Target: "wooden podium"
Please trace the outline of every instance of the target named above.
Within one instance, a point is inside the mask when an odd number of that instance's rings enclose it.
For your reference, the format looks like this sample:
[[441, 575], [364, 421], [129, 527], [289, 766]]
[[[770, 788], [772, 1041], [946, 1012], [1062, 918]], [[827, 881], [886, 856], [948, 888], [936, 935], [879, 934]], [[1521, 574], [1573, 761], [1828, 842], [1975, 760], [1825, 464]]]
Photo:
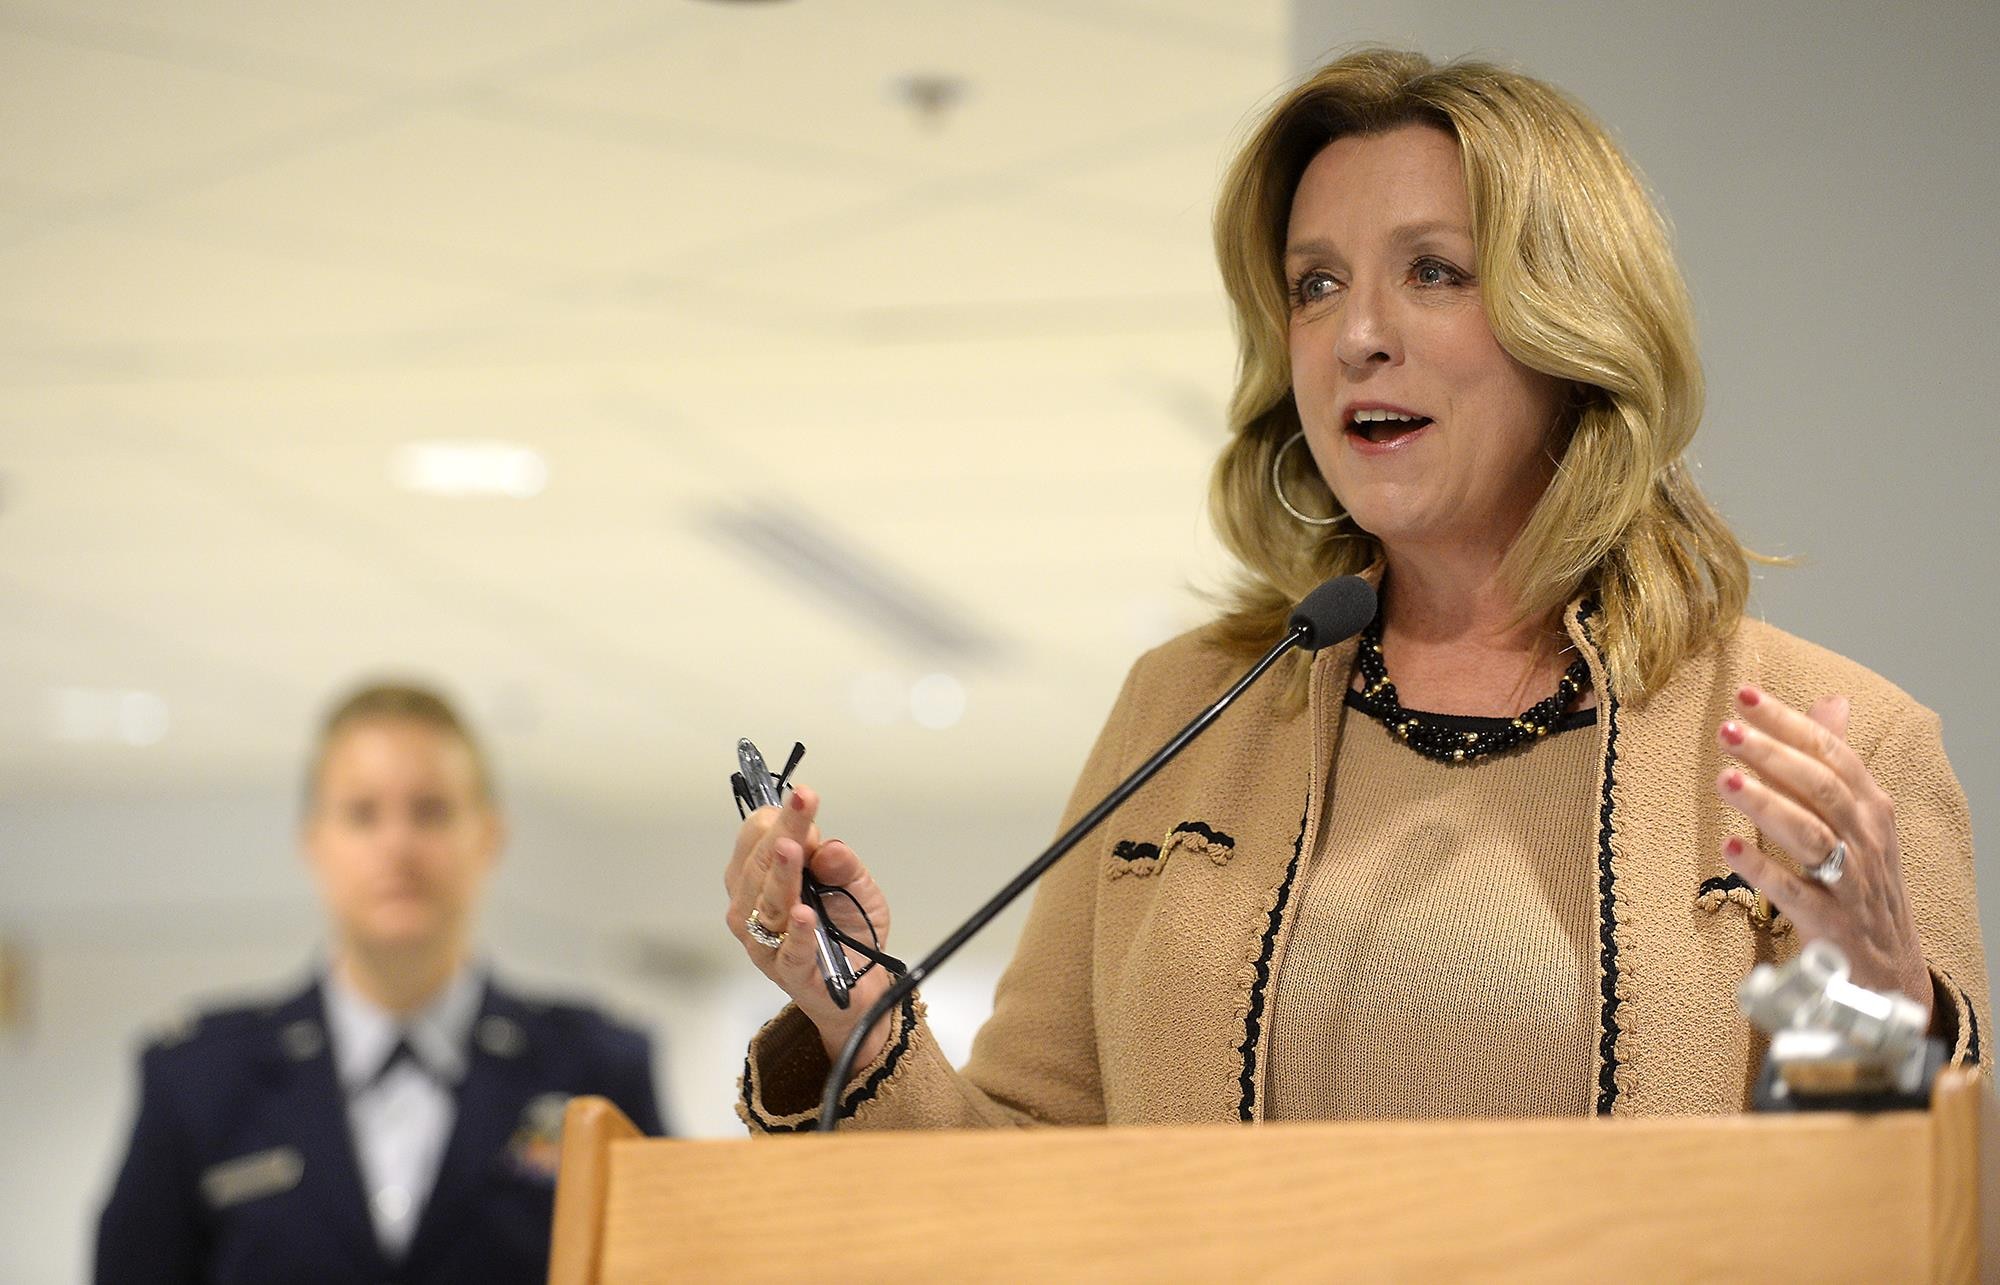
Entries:
[[550, 1285], [674, 1281], [1205, 1280], [1829, 1280], [1882, 1282], [2000, 1280], [2000, 1128], [1989, 1089], [1972, 1073], [1946, 1071], [1926, 1112], [1596, 1120], [1465, 1121], [818, 1134], [716, 1141], [647, 1140], [604, 1098], [576, 1098], [567, 1109], [556, 1203]]

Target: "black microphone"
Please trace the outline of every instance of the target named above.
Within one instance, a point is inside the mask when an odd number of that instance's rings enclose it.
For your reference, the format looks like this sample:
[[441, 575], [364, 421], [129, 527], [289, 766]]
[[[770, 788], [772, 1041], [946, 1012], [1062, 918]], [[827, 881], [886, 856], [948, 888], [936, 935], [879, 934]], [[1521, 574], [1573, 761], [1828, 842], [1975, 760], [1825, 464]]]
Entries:
[[839, 1099], [866, 1035], [928, 976], [1042, 876], [1054, 864], [1203, 731], [1280, 657], [1295, 647], [1313, 652], [1346, 640], [1363, 630], [1376, 614], [1375, 588], [1361, 577], [1349, 575], [1325, 582], [1300, 601], [1288, 621], [1288, 633], [1217, 701], [1187, 725], [1056, 840], [1022, 872], [934, 950], [895, 981], [869, 1009], [847, 1039], [824, 1084], [818, 1126], [829, 1133], [837, 1130]]
[[1288, 620], [1288, 628], [1302, 649], [1314, 652], [1346, 640], [1361, 632], [1374, 618], [1377, 608], [1377, 594], [1372, 584], [1360, 576], [1347, 575], [1324, 582], [1300, 601]]

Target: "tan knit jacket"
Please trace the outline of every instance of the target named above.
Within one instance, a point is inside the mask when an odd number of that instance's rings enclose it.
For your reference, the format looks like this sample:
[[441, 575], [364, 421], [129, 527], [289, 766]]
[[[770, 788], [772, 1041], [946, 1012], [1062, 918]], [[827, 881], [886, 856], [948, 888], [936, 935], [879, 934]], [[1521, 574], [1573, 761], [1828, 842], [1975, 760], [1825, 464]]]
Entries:
[[[905, 1004], [876, 1062], [858, 1074], [843, 1098], [843, 1124], [874, 1128], [1261, 1120], [1273, 982], [1283, 964], [1304, 867], [1316, 849], [1354, 642], [1312, 658], [1307, 709], [1290, 707], [1282, 672], [1270, 675], [1053, 869], [1039, 887], [1022, 938], [963, 1073], [941, 1055], [917, 1004]], [[1988, 983], [1977, 916], [1969, 815], [1931, 711], [1865, 668], [1764, 624], [1746, 620], [1725, 643], [1688, 661], [1641, 707], [1602, 700], [1596, 844], [1575, 857], [1594, 866], [1599, 894], [1599, 1037], [1593, 1062], [1577, 1065], [1600, 1114], [1647, 1115], [1744, 1111], [1764, 1047], [1737, 1009], [1735, 986], [1754, 964], [1795, 955], [1798, 935], [1719, 859], [1724, 837], [1755, 832], [1716, 798], [1712, 783], [1724, 764], [1714, 735], [1739, 684], [1753, 682], [1801, 709], [1825, 693], [1851, 696], [1850, 740], [1894, 802], [1904, 869], [1955, 1058], [1990, 1067]], [[1144, 655], [1133, 668], [1070, 800], [1065, 827], [1240, 675], [1244, 661], [1199, 629]], [[738, 1112], [754, 1131], [813, 1129], [826, 1059], [810, 1023], [790, 1007], [758, 1034], [746, 1063]], [[1601, 658], [1572, 609], [1565, 620], [1601, 694], [1608, 691]]]

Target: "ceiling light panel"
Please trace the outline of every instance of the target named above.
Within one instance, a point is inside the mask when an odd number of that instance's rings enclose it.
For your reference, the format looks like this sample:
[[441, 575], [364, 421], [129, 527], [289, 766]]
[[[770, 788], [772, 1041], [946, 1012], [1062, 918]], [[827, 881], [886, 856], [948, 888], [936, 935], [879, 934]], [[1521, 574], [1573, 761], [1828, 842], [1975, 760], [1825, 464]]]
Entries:
[[490, 440], [435, 439], [402, 443], [389, 457], [389, 476], [404, 490], [447, 498], [491, 498], [530, 499], [540, 495], [549, 482], [548, 463], [540, 452], [517, 443]]
[[66, 686], [50, 688], [46, 694], [47, 730], [52, 739], [72, 743], [108, 743], [140, 748], [157, 744], [166, 738], [172, 722], [167, 702], [156, 693], [148, 691]]

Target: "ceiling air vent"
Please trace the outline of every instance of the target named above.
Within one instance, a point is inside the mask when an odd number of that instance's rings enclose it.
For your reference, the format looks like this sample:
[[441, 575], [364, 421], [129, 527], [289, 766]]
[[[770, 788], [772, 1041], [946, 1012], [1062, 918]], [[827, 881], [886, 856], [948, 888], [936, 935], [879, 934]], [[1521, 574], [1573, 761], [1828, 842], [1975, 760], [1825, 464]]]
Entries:
[[1004, 659], [1009, 648], [997, 637], [981, 629], [966, 612], [926, 590], [894, 568], [854, 548], [832, 530], [796, 513], [773, 514], [762, 510], [715, 509], [699, 522], [703, 532], [812, 594], [826, 607], [847, 618], [858, 628], [884, 635], [909, 652], [928, 659], [987, 663]]

